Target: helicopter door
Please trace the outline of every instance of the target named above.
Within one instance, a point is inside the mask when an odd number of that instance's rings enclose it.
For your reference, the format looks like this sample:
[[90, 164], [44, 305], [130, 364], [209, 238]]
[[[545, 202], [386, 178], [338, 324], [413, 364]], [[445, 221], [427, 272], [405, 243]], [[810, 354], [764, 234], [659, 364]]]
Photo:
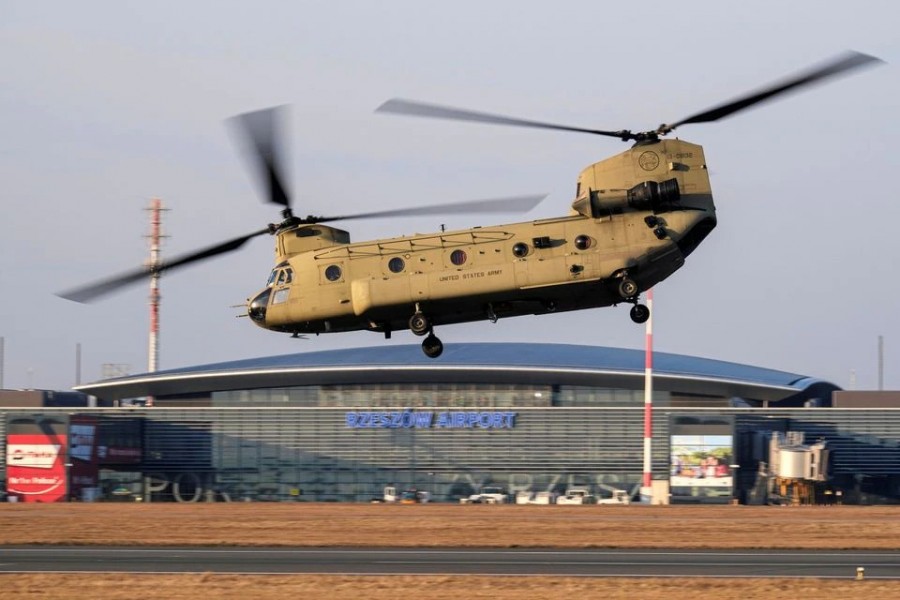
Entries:
[[528, 262], [527, 258], [515, 258], [514, 263], [515, 284], [520, 288], [528, 287], [529, 283], [530, 283], [529, 278]]
[[428, 280], [428, 276], [426, 273], [418, 272], [412, 274], [409, 279], [410, 289], [410, 294], [413, 301], [420, 301], [430, 299]]
[[519, 288], [524, 288], [533, 284], [534, 276], [530, 269], [533, 268], [533, 261], [536, 260], [534, 247], [524, 241], [520, 241], [513, 244], [510, 250], [514, 269], [515, 283]]

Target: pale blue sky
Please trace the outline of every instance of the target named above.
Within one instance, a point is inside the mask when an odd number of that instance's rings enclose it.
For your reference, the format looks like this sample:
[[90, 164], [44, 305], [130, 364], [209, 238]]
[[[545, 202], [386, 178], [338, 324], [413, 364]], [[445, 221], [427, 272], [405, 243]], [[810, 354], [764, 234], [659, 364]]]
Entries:
[[[824, 378], [843, 386], [870, 389], [877, 385], [877, 336], [886, 338], [885, 387], [900, 389], [900, 322], [897, 315], [900, 212], [896, 181], [900, 47], [896, 2], [574, 2], [173, 2], [0, 2], [0, 335], [5, 341], [5, 387], [69, 388], [75, 381], [75, 346], [82, 344], [82, 381], [99, 379], [102, 363], [127, 364], [134, 373], [147, 369], [148, 290], [142, 285], [87, 306], [54, 297], [55, 292], [139, 265], [147, 256], [147, 203], [157, 195], [167, 204], [165, 254], [169, 256], [258, 229], [277, 218], [277, 210], [261, 202], [222, 120], [238, 113], [278, 104], [292, 104], [290, 165], [299, 212], [359, 212], [384, 207], [549, 191], [549, 198], [525, 217], [426, 217], [347, 223], [354, 240], [549, 216], [567, 212], [581, 168], [625, 149], [616, 139], [376, 115], [373, 110], [389, 97], [402, 97], [585, 127], [648, 129], [692, 114], [851, 48], [881, 57], [889, 63], [712, 124], [686, 126], [677, 133], [706, 149], [720, 225], [680, 271], [655, 289], [656, 349], [781, 369]], [[300, 341], [256, 328], [234, 308], [263, 284], [272, 262], [271, 239], [263, 237], [240, 252], [164, 277], [160, 368], [299, 351], [420, 341], [404, 332], [385, 342], [375, 333], [336, 334]], [[643, 348], [644, 333], [622, 307], [445, 327], [438, 332], [446, 344], [473, 341], [542, 341]]]

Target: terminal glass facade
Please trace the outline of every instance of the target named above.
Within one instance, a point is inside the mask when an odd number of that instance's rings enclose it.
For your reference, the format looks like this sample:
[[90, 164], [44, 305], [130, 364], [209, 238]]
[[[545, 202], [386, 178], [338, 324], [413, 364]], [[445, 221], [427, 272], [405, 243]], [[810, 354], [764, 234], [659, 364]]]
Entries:
[[[100, 487], [117, 495], [97, 499], [112, 500], [139, 496], [146, 501], [367, 501], [381, 496], [384, 486], [427, 489], [437, 501], [454, 502], [489, 485], [500, 485], [511, 493], [544, 491], [561, 493], [571, 487], [586, 487], [599, 497], [610, 496], [616, 488], [636, 492], [642, 477], [644, 410], [640, 407], [577, 406], [536, 406], [529, 404], [544, 400], [544, 388], [503, 389], [486, 396], [492, 404], [455, 404], [438, 396], [449, 392], [478, 402], [485, 390], [451, 390], [421, 386], [421, 405], [380, 406], [355, 400], [331, 406], [240, 406], [241, 391], [223, 397], [233, 404], [191, 408], [76, 409], [78, 416], [117, 419], [128, 424], [139, 438], [140, 458], [103, 467], [116, 484]], [[885, 497], [900, 498], [900, 410], [683, 408], [661, 407], [654, 409], [652, 459], [654, 479], [670, 479], [674, 454], [715, 454], [724, 464], [733, 460], [739, 471], [734, 473], [736, 494], [753, 487], [761, 445], [759, 433], [776, 426], [804, 432], [809, 440], [826, 439], [832, 451], [832, 471], [835, 481], [859, 491], [874, 490]], [[688, 423], [701, 417], [726, 424], [730, 432], [675, 429], [671, 423]], [[686, 501], [729, 501], [731, 494], [706, 491], [703, 498], [685, 489]], [[324, 386], [313, 393], [307, 388], [309, 402], [328, 397], [330, 389]], [[73, 413], [73, 409], [31, 409], [49, 416]], [[267, 403], [287, 392], [270, 389]], [[12, 409], [0, 410], [2, 427]], [[4, 455], [7, 431], [0, 436]], [[563, 398], [563, 390], [547, 392]], [[509, 402], [514, 392], [523, 399]]]

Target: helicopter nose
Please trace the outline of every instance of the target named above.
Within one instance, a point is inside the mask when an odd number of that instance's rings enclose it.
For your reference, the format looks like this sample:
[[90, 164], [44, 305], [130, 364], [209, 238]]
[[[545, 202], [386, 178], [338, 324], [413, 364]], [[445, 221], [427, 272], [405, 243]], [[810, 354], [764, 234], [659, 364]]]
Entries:
[[248, 316], [256, 323], [264, 326], [266, 314], [266, 308], [268, 304], [271, 293], [271, 288], [268, 288], [254, 297], [248, 304], [247, 311]]

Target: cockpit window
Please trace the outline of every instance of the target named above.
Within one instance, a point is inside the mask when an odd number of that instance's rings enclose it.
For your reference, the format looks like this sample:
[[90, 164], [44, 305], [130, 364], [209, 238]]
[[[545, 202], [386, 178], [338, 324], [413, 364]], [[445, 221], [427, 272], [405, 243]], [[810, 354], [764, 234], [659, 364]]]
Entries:
[[289, 267], [280, 268], [276, 267], [270, 274], [267, 281], [266, 286], [271, 287], [274, 285], [281, 285], [290, 284], [292, 281], [292, 269]]

